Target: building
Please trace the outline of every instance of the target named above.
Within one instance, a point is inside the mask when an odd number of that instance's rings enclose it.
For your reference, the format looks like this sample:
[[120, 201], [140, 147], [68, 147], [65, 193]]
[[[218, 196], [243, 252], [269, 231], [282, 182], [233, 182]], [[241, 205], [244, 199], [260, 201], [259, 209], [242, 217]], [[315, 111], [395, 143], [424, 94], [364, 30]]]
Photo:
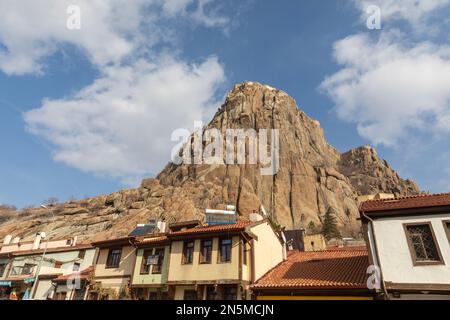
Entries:
[[133, 242], [135, 237], [127, 236], [125, 237], [94, 242], [91, 244], [97, 248], [97, 255], [94, 267], [94, 272], [93, 281], [89, 287], [88, 299], [93, 300], [105, 300], [124, 299], [131, 298], [130, 287], [130, 283], [133, 273], [136, 257], [136, 249]]
[[147, 300], [165, 300], [169, 298], [167, 280], [168, 280], [170, 249], [170, 241], [166, 235], [158, 235], [136, 239], [135, 244], [137, 248], [136, 261], [134, 266], [134, 270], [131, 282], [132, 296], [134, 299]]
[[[88, 245], [76, 243], [76, 238], [50, 241], [44, 241], [39, 233], [33, 242], [26, 242], [14, 241], [9, 244], [10, 237], [6, 238], [0, 254], [0, 299], [30, 299], [45, 300], [54, 298], [56, 291], [56, 286], [53, 281], [58, 277], [68, 275], [91, 266], [95, 255], [95, 249]], [[66, 282], [73, 292], [79, 294], [84, 288], [76, 286], [76, 274]], [[65, 298], [72, 298], [66, 295]]]
[[325, 238], [322, 234], [318, 233], [314, 234], [308, 234], [304, 236], [304, 251], [323, 251], [327, 249], [327, 243]]
[[252, 286], [254, 298], [258, 300], [372, 300], [375, 294], [367, 286], [367, 269], [369, 265], [368, 254], [366, 248], [358, 247], [311, 252], [293, 252], [289, 254], [288, 259], [269, 271]]
[[55, 288], [54, 291], [53, 300], [87, 300], [88, 291], [90, 280], [93, 275], [94, 267], [90, 265], [90, 267], [80, 270], [77, 272], [65, 275], [58, 276], [58, 277], [53, 279], [52, 282]]
[[232, 224], [199, 226], [169, 233], [168, 236], [171, 241], [168, 281], [169, 289], [169, 296], [177, 300], [237, 300], [251, 298], [249, 287], [254, 281], [283, 260], [284, 245], [267, 220], [253, 222], [249, 221], [238, 221]]
[[436, 195], [422, 195], [410, 197], [375, 200], [363, 202], [360, 206], [360, 213], [367, 242], [370, 247], [370, 262], [379, 269], [380, 285], [378, 289], [380, 296], [389, 299], [450, 299], [450, 194], [438, 194]]

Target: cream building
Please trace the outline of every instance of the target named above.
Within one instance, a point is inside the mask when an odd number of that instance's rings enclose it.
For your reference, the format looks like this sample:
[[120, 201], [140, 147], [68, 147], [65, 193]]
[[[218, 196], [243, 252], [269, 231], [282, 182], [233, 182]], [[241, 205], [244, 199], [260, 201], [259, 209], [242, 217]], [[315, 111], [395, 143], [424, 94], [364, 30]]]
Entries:
[[251, 293], [248, 286], [278, 264], [283, 261], [283, 245], [279, 237], [274, 231], [267, 220], [256, 222], [249, 222], [239, 221], [235, 224], [197, 227], [175, 232], [168, 235], [171, 241], [169, 270], [168, 279], [169, 290], [172, 297], [177, 300], [210, 300], [221, 299], [230, 300], [251, 299]]
[[92, 243], [93, 246], [97, 247], [97, 256], [94, 268], [94, 282], [91, 286], [88, 298], [93, 300], [110, 299], [125, 299], [130, 297], [130, 281], [133, 273], [136, 256], [136, 248], [133, 246], [131, 237], [125, 237], [116, 239], [101, 241]]

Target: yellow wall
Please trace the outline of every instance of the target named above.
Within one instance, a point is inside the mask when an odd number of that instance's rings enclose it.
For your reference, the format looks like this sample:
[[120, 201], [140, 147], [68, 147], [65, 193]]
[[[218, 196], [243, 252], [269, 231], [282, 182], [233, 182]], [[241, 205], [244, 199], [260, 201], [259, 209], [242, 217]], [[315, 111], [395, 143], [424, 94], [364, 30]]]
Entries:
[[193, 260], [193, 263], [188, 265], [183, 265], [182, 261], [183, 241], [174, 241], [171, 245], [171, 250], [168, 281], [205, 281], [228, 280], [239, 280], [239, 236], [234, 236], [232, 239], [232, 246], [231, 263], [218, 263], [218, 252], [219, 238], [213, 238], [213, 244], [211, 264], [199, 264], [200, 246], [200, 239], [195, 240]]
[[184, 298], [184, 291], [187, 290], [196, 290], [195, 287], [196, 286], [177, 286], [175, 290], [174, 300], [183, 300]]
[[[109, 248], [100, 248], [96, 266], [95, 267], [95, 281], [102, 283], [102, 287], [119, 288], [122, 286], [127, 284], [132, 274], [136, 255], [135, 254], [135, 248], [131, 246], [124, 246], [122, 250], [121, 260], [118, 268], [106, 268], [106, 263], [108, 255]], [[103, 277], [109, 277], [107, 278], [101, 278]]]
[[251, 228], [251, 232], [258, 236], [258, 239], [254, 241], [255, 259], [255, 281], [261, 277], [268, 271], [283, 261], [283, 246], [267, 221]]
[[[305, 235], [304, 238], [304, 249], [306, 252], [319, 251], [325, 251], [327, 248], [326, 240], [322, 234], [315, 234], [311, 235]], [[312, 242], [313, 243], [315, 244], [313, 246]]]

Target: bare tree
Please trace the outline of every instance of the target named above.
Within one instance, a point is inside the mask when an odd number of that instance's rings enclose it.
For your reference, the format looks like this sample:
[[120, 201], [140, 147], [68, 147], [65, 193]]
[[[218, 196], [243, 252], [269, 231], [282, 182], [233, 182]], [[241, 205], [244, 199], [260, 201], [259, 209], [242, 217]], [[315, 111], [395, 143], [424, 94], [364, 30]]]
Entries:
[[51, 206], [57, 204], [59, 201], [60, 200], [56, 197], [51, 197], [46, 200], [44, 202], [45, 205], [49, 205]]

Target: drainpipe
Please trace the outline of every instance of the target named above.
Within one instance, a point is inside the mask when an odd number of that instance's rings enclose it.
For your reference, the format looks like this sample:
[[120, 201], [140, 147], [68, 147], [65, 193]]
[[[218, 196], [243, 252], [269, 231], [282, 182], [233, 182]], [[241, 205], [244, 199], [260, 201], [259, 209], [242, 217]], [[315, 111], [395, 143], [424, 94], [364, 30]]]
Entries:
[[[369, 221], [368, 228], [368, 233], [370, 233], [372, 237], [373, 241], [373, 247], [375, 254], [375, 260], [377, 261], [374, 261], [375, 265], [379, 268], [380, 272], [381, 282], [383, 293], [384, 293], [387, 300], [390, 300], [389, 294], [388, 294], [385, 283], [381, 267], [379, 263], [380, 259], [379, 258], [379, 254], [377, 246], [376, 236], [374, 230], [374, 220], [365, 214], [365, 212], [361, 212], [362, 216]], [[369, 240], [369, 246], [370, 244], [370, 238]]]

